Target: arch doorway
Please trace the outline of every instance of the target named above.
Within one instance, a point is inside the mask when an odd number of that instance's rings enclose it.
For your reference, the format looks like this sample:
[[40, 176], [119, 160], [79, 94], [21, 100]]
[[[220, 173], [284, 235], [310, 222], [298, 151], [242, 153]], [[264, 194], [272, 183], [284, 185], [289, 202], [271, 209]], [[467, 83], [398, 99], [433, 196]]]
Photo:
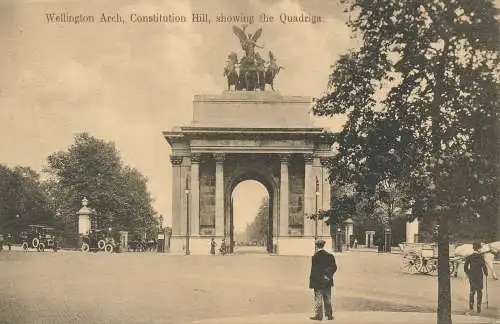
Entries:
[[272, 244], [272, 220], [270, 210], [270, 197], [268, 189], [260, 182], [253, 180], [246, 180], [238, 183], [233, 190], [231, 197], [231, 223], [232, 233], [231, 238], [234, 243], [234, 247], [233, 252], [242, 254], [271, 252]]
[[226, 184], [225, 215], [225, 227], [226, 231], [225, 235], [230, 243], [230, 252], [237, 252], [235, 247], [238, 242], [238, 230], [246, 226], [247, 221], [250, 217], [250, 221], [254, 219], [264, 199], [267, 203], [267, 212], [263, 216], [266, 227], [261, 229], [262, 233], [260, 239], [254, 239], [250, 243], [263, 247], [262, 252], [273, 253], [275, 249], [274, 245], [276, 240], [277, 218], [276, 216], [278, 212], [276, 203], [279, 192], [277, 188], [276, 181], [272, 176], [272, 173], [263, 166], [259, 168], [244, 166], [240, 166], [240, 168], [236, 168], [229, 178]]

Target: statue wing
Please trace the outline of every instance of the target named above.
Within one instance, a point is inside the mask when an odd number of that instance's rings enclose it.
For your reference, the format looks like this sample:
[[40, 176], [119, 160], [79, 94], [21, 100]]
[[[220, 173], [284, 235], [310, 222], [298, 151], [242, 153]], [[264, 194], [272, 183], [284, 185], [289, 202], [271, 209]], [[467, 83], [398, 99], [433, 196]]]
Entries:
[[247, 37], [243, 30], [236, 26], [233, 26], [233, 32], [240, 40], [240, 42], [245, 42], [247, 38]]
[[262, 33], [262, 28], [260, 28], [253, 34], [252, 39], [255, 43], [261, 35]]

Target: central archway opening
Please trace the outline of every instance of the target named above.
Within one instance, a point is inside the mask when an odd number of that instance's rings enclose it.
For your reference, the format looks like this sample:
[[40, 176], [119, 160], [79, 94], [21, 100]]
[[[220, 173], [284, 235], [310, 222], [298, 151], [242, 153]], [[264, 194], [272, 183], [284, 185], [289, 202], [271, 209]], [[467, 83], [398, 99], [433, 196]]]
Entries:
[[232, 239], [234, 243], [234, 253], [268, 253], [272, 251], [273, 224], [272, 219], [272, 200], [268, 190], [261, 182], [254, 180], [245, 180], [237, 184], [234, 189], [231, 196], [231, 203]]

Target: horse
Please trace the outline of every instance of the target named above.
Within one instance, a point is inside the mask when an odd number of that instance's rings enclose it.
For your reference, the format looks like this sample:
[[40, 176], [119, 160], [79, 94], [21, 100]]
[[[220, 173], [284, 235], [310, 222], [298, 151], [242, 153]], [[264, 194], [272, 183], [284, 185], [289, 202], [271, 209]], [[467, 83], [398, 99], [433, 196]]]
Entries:
[[265, 82], [270, 85], [272, 90], [275, 91], [274, 86], [274, 80], [276, 76], [283, 67], [279, 66], [278, 66], [275, 64], [270, 64], [266, 70], [265, 73]]
[[237, 90], [238, 80], [239, 77], [237, 71], [236, 72], [237, 57], [236, 53], [233, 52], [228, 55], [228, 60], [225, 67], [224, 68], [224, 74], [227, 78], [228, 86], [228, 92], [230, 89], [232, 84], [234, 86], [235, 90]]

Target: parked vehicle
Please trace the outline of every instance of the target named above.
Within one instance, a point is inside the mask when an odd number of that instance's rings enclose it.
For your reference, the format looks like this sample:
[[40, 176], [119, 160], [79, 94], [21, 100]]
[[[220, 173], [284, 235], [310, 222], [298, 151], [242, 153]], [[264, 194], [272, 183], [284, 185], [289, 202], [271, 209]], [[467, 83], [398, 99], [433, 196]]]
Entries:
[[[42, 234], [44, 226], [42, 225], [28, 225], [27, 228], [22, 231], [19, 235], [19, 240], [22, 247], [25, 251], [29, 249], [29, 248], [33, 248], [39, 250], [40, 250], [40, 244], [42, 236]], [[44, 248], [44, 245], [41, 246]]]
[[55, 229], [51, 227], [48, 227], [44, 226], [39, 229], [39, 245], [38, 250], [43, 251], [46, 249], [52, 249], [55, 253], [58, 249], [58, 246], [55, 233]]
[[81, 252], [98, 251], [104, 251], [109, 253], [113, 252], [116, 246], [115, 240], [110, 236], [106, 230], [102, 229], [95, 229], [90, 231], [88, 235], [82, 235]]

